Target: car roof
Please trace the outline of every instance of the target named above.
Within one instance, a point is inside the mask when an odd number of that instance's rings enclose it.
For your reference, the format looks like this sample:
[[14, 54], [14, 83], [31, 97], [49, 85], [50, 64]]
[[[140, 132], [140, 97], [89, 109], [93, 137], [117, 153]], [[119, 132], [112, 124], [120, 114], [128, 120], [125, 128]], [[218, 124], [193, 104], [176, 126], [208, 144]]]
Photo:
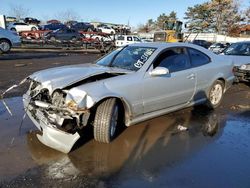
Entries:
[[236, 44], [234, 43], [238, 44], [245, 43], [250, 44], [250, 41], [242, 41], [238, 42], [233, 43]]
[[151, 42], [147, 43], [138, 43], [130, 44], [129, 46], [143, 47], [156, 48], [160, 50], [163, 50], [167, 48], [176, 47], [186, 47], [193, 48], [202, 52], [210, 56], [211, 57], [213, 57], [217, 54], [215, 54], [209, 50], [205, 49], [205, 48], [198, 45], [197, 45], [190, 43], [186, 43], [182, 42], [184, 43], [177, 42], [173, 43], [161, 42]]
[[189, 43], [183, 43], [177, 42], [173, 43], [161, 42], [152, 42], [150, 43], [140, 43], [130, 44], [133, 46], [147, 47], [160, 48], [178, 47], [190, 47], [199, 48], [199, 46]]

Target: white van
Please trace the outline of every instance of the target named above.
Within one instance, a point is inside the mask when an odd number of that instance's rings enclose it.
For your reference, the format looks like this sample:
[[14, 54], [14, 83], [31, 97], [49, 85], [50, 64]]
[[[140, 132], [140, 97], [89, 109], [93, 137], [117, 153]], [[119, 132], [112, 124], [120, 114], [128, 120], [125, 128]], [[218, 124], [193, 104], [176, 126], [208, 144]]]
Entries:
[[140, 38], [138, 36], [128, 35], [122, 35], [118, 36], [115, 43], [116, 47], [120, 47], [130, 44], [136, 43], [140, 43], [142, 42]]

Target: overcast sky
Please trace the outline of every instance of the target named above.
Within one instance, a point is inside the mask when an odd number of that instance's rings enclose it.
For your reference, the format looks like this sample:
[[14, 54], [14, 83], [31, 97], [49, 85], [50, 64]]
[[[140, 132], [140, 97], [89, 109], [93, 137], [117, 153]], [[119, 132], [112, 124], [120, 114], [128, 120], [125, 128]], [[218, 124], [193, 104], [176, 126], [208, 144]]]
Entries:
[[[167, 14], [173, 11], [177, 12], [178, 18], [182, 20], [187, 7], [191, 6], [205, 2], [205, 0], [172, 0], [174, 1], [166, 0], [100, 0], [40, 0], [0, 0], [0, 14], [4, 14], [10, 17], [10, 7], [13, 5], [20, 5], [25, 8], [30, 10], [30, 14], [27, 16], [34, 17], [44, 20], [54, 19], [59, 13], [68, 10], [72, 10], [78, 14], [80, 18], [80, 21], [98, 21], [118, 23], [127, 24], [128, 22], [133, 26], [144, 23], [150, 18], [155, 19], [162, 13], [166, 13]], [[249, 0], [241, 0], [241, 7], [249, 6]]]

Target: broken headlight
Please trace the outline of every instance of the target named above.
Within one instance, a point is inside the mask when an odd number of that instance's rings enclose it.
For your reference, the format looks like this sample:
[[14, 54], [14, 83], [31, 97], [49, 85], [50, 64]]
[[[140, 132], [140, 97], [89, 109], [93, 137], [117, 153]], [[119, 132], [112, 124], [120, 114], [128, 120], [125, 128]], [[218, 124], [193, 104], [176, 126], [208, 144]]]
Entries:
[[81, 110], [91, 108], [94, 104], [94, 102], [92, 98], [84, 91], [80, 90], [77, 88], [72, 88], [67, 94], [65, 101], [65, 103], [70, 109], [75, 110]]
[[240, 66], [241, 71], [242, 70], [245, 70], [250, 69], [250, 64], [244, 64]]

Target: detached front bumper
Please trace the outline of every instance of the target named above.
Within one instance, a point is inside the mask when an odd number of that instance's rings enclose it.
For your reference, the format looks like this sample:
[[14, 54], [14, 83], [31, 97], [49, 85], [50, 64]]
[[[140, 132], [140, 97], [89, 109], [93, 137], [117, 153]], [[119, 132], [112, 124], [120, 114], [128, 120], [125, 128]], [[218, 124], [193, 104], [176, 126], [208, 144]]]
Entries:
[[80, 136], [77, 132], [73, 134], [68, 133], [58, 129], [52, 124], [50, 124], [48, 120], [39, 109], [36, 109], [36, 113], [35, 111], [34, 115], [31, 111], [33, 107], [30, 104], [30, 96], [24, 93], [23, 97], [23, 101], [25, 109], [27, 109], [27, 113], [29, 117], [36, 126], [42, 133], [42, 135], [37, 134], [38, 139], [44, 144], [47, 146], [62, 152], [65, 153], [69, 153], [73, 146], [80, 137]]

